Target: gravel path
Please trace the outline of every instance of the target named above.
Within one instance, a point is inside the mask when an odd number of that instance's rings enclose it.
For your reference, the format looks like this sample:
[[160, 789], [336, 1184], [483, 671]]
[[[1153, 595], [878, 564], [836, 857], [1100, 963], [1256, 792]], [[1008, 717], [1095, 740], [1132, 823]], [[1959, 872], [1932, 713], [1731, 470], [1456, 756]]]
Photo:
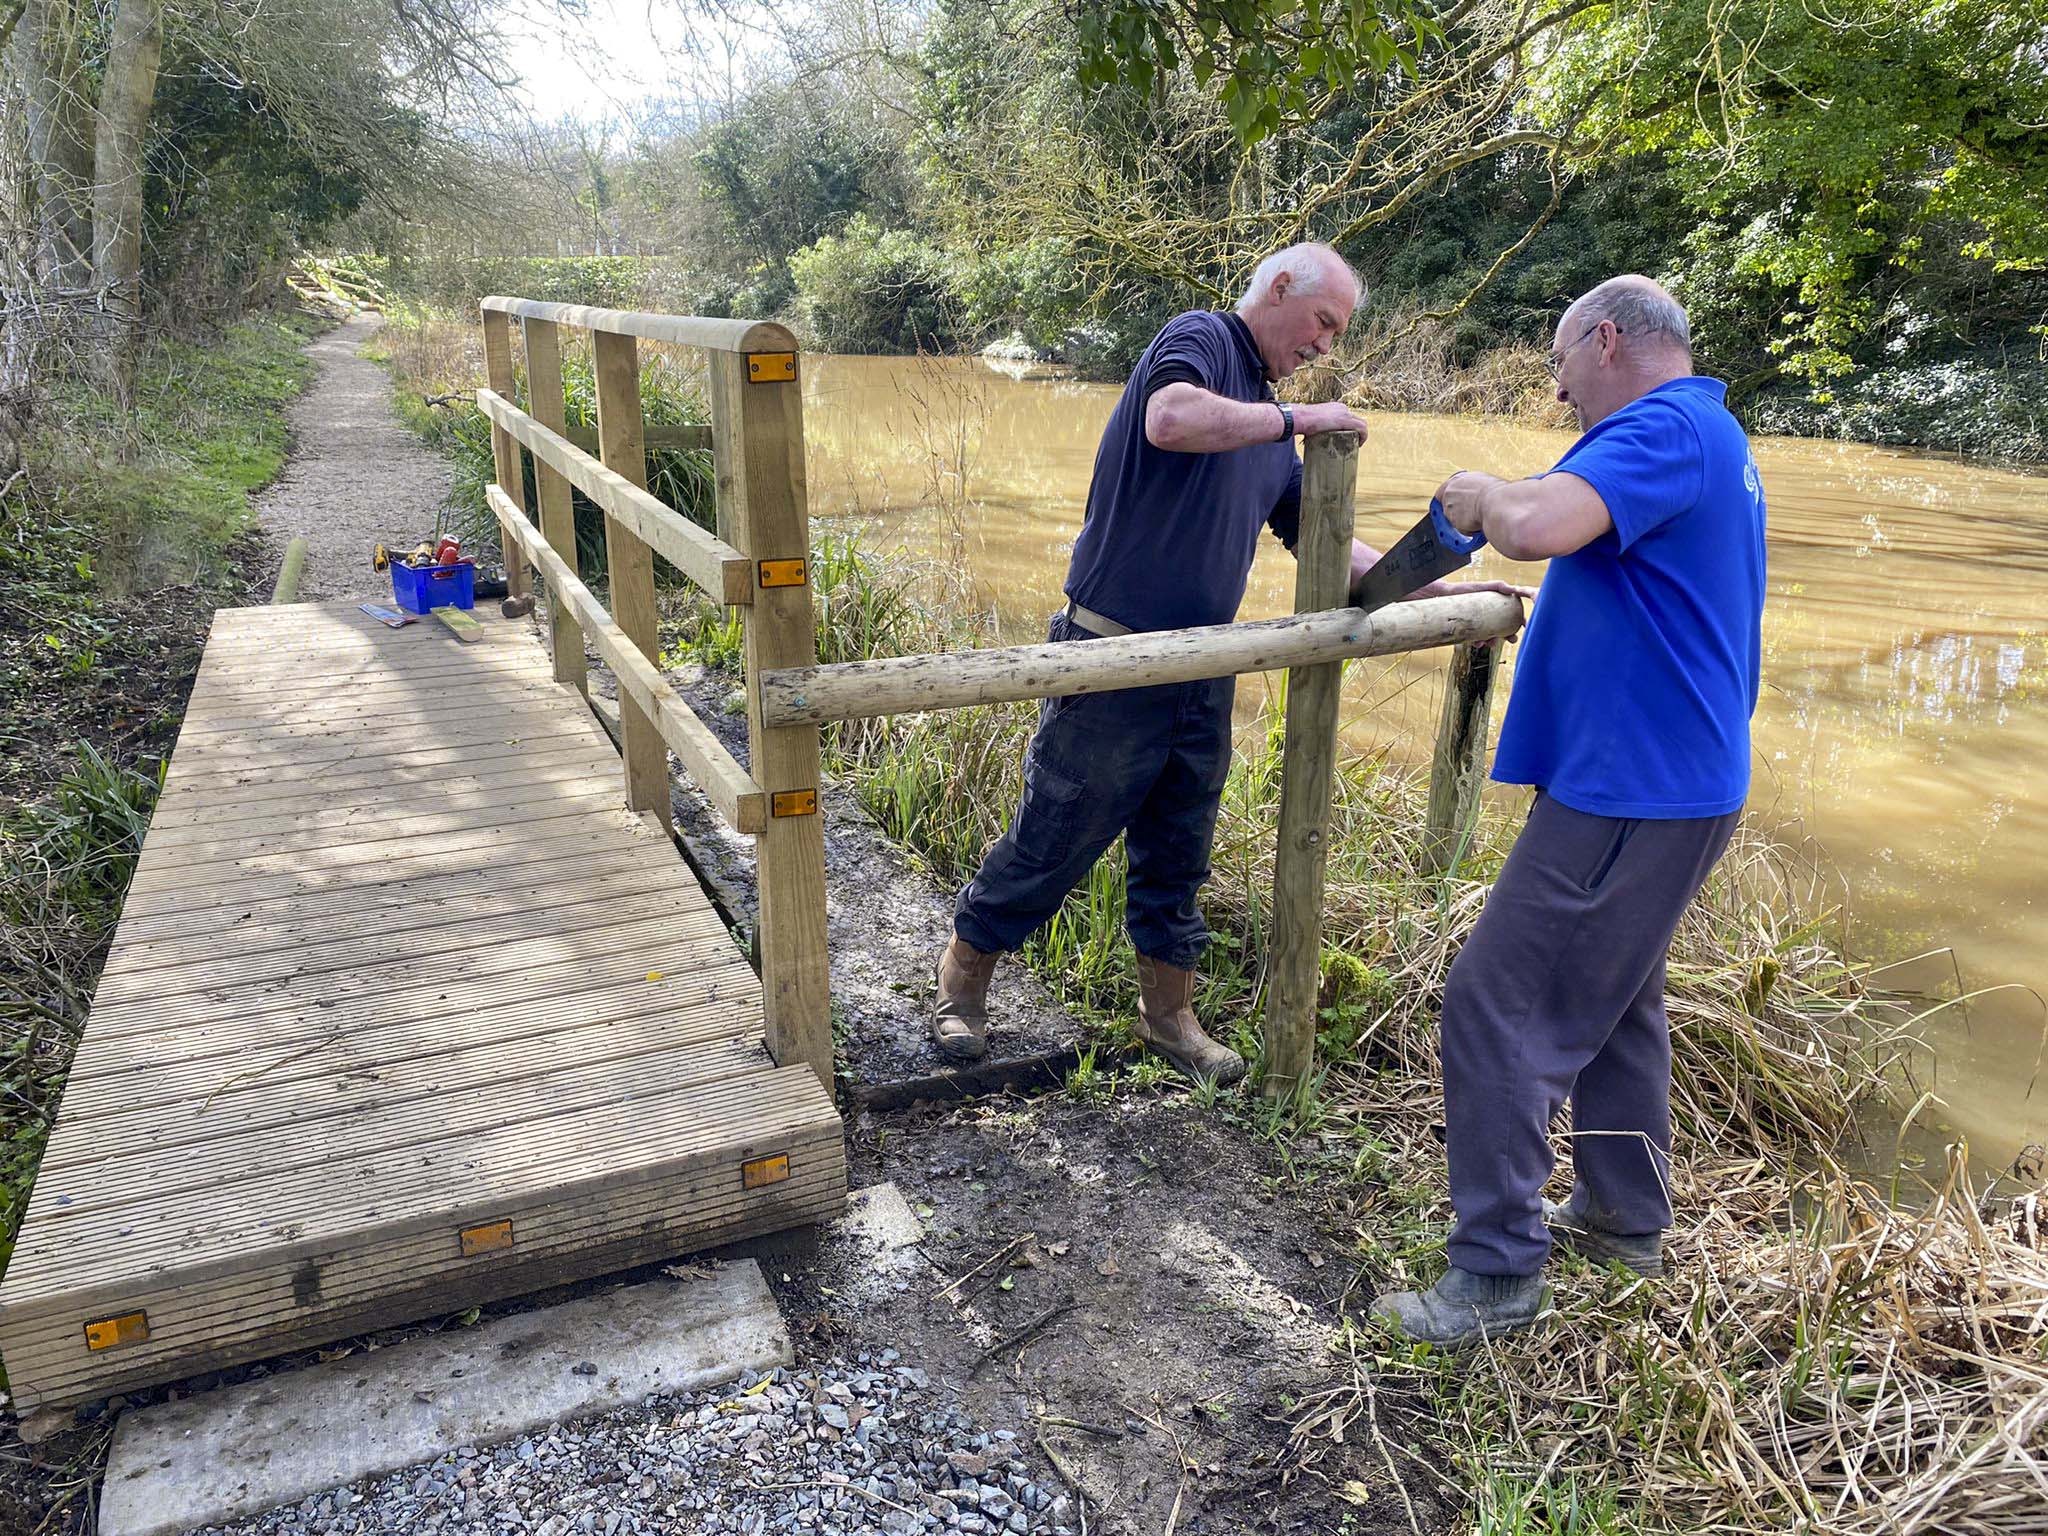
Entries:
[[408, 548], [431, 533], [452, 481], [447, 463], [403, 425], [392, 410], [390, 377], [357, 353], [383, 321], [379, 315], [355, 315], [307, 348], [320, 372], [291, 410], [294, 449], [286, 468], [258, 499], [260, 522], [280, 543], [302, 534], [310, 543], [300, 591], [301, 601], [392, 600], [390, 578], [371, 571], [372, 548], [378, 542]]
[[493, 1536], [516, 1532], [539, 1536], [784, 1536], [788, 1533], [965, 1533], [969, 1536], [1069, 1536], [1078, 1518], [1068, 1493], [1034, 1482], [1014, 1431], [980, 1429], [923, 1370], [902, 1364], [892, 1350], [742, 1379], [723, 1391], [667, 1398], [493, 1448], [462, 1447], [430, 1464], [316, 1497], [241, 1524], [208, 1528], [198, 1536]]

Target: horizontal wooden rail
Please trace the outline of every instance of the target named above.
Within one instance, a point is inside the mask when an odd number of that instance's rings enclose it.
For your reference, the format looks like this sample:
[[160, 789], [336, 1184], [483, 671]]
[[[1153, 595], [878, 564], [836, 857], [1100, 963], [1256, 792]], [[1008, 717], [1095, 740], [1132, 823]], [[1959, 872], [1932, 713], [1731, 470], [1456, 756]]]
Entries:
[[1337, 609], [1270, 620], [1017, 647], [965, 651], [766, 671], [760, 677], [762, 727], [769, 728], [1186, 682], [1511, 636], [1523, 622], [1521, 601], [1502, 593], [1481, 593], [1395, 604], [1368, 614], [1356, 609]]
[[726, 605], [751, 605], [754, 593], [753, 565], [743, 554], [545, 426], [490, 388], [477, 390], [477, 404], [490, 420], [582, 492], [715, 599]]
[[[709, 424], [649, 424], [643, 427], [643, 445], [648, 451], [681, 450], [710, 451], [713, 447], [713, 434]], [[569, 422], [560, 434], [585, 452], [595, 454], [600, 446], [596, 428]]]
[[758, 835], [767, 824], [767, 805], [764, 791], [713, 735], [545, 540], [516, 503], [495, 484], [485, 490], [492, 510], [548, 581], [557, 601], [571, 608], [585, 635], [612, 668], [621, 691], [633, 699], [654, 723], [689, 775], [736, 831]]
[[547, 321], [562, 325], [734, 353], [794, 354], [798, 347], [794, 336], [787, 328], [772, 322], [669, 315], [645, 312], [621, 311], [530, 300], [505, 296], [491, 296], [481, 299], [482, 310]]

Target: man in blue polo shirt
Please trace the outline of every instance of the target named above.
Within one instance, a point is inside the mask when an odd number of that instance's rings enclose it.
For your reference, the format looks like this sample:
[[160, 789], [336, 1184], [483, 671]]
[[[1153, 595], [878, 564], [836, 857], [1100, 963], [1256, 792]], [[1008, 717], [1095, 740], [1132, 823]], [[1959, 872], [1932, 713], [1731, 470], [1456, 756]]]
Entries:
[[[1531, 1322], [1545, 1303], [1542, 1269], [1554, 1237], [1588, 1256], [1660, 1275], [1662, 1230], [1669, 1225], [1670, 1041], [1663, 1000], [1666, 954], [1680, 918], [1731, 837], [1750, 784], [1749, 722], [1757, 699], [1765, 570], [1765, 502], [1754, 458], [1718, 381], [1693, 376], [1685, 311], [1650, 279], [1629, 275], [1604, 282], [1570, 307], [1559, 324], [1549, 360], [1559, 398], [1575, 409], [1583, 434], [1549, 474], [1511, 483], [1471, 471], [1453, 475], [1437, 493], [1449, 520], [1513, 559], [1550, 560], [1521, 649], [1492, 777], [1537, 788], [1528, 820], [1446, 982], [1442, 1026], [1449, 1175], [1456, 1222], [1448, 1243], [1449, 1271], [1431, 1290], [1382, 1295], [1374, 1309], [1416, 1338], [1450, 1345]], [[1546, 1208], [1539, 1194], [1554, 1165], [1547, 1129], [1566, 1097], [1572, 1101], [1574, 1188], [1565, 1205]]]
[[[1367, 429], [1342, 403], [1281, 405], [1270, 387], [1331, 348], [1363, 294], [1355, 274], [1329, 246], [1303, 243], [1262, 261], [1234, 313], [1192, 311], [1170, 320], [1142, 355], [1106, 426], [1065, 588], [1069, 603], [1050, 621], [1049, 640], [1058, 641], [1231, 622], [1241, 603], [1261, 528], [1269, 528], [1292, 550], [1298, 526], [1302, 466], [1292, 443], [1297, 434]], [[1244, 1060], [1201, 1030], [1192, 1008], [1196, 966], [1209, 938], [1196, 896], [1207, 876], [1215, 822], [1229, 763], [1232, 678], [1046, 700], [1025, 760], [1023, 796], [1011, 824], [957, 900], [954, 935], [939, 961], [932, 1035], [942, 1054], [971, 1061], [986, 1051], [987, 989], [996, 961], [1040, 927], [1120, 833], [1127, 837], [1127, 925], [1139, 960], [1138, 1037], [1190, 1076], [1228, 1083], [1243, 1075]], [[1359, 543], [1353, 553], [1354, 581], [1378, 556]], [[1438, 584], [1428, 594], [1498, 587]]]

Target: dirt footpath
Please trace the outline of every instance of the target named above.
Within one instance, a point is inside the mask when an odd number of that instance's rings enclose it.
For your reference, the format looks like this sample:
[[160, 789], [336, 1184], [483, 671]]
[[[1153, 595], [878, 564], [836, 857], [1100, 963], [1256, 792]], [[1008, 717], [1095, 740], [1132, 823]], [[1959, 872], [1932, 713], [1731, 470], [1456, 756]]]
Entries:
[[410, 548], [435, 523], [451, 487], [448, 463], [399, 421], [391, 407], [391, 381], [384, 369], [358, 356], [361, 347], [383, 322], [380, 315], [354, 316], [311, 343], [306, 354], [319, 365], [316, 379], [291, 408], [294, 454], [281, 474], [257, 499], [260, 522], [280, 551], [290, 538], [303, 535], [310, 545], [299, 600], [310, 602], [392, 600], [390, 577], [373, 572], [370, 561], [375, 543]]

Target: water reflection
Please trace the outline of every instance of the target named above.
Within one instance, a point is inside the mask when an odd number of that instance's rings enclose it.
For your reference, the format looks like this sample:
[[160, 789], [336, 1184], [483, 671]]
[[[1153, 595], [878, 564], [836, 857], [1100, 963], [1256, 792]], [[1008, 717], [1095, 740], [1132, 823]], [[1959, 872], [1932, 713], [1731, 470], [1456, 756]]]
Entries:
[[[1940, 985], [1958, 964], [1969, 986], [1998, 989], [1941, 1025], [1939, 1090], [1985, 1162], [2048, 1138], [2048, 1087], [2033, 1092], [2048, 988], [2048, 906], [2039, 901], [2037, 863], [2048, 837], [2048, 643], [2048, 479], [1938, 457], [1809, 440], [1765, 439], [1756, 444], [1770, 505], [1771, 584], [1752, 809], [1820, 844], [1849, 880], [1854, 935], [1866, 953], [1902, 956], [1951, 944], [1957, 953], [1903, 974], [1918, 985]], [[1037, 638], [1059, 594], [1099, 438], [1117, 389], [1030, 374], [1010, 378], [975, 360], [807, 358], [806, 420], [813, 515], [862, 525], [878, 543], [957, 564], [1008, 639]], [[1362, 536], [1383, 546], [1413, 522], [1437, 483], [1460, 466], [1516, 476], [1549, 467], [1570, 440], [1569, 433], [1463, 418], [1378, 416], [1361, 460], [1357, 521]], [[1343, 720], [1352, 745], [1414, 760], [1426, 755], [1436, 719], [1441, 658], [1424, 656], [1356, 664], [1347, 683]], [[1275, 541], [1263, 540], [1241, 616], [1260, 619], [1292, 611], [1293, 563]], [[1485, 553], [1479, 572], [1536, 582], [1542, 571]], [[1265, 680], [1244, 679], [1239, 710], [1256, 710]]]

